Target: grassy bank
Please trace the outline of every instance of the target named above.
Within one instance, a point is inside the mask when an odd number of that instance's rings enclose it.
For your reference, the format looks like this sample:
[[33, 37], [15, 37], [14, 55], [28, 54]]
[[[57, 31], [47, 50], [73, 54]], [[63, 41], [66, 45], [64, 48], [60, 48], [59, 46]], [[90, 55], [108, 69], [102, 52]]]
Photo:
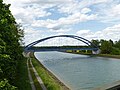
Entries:
[[33, 65], [41, 78], [42, 78], [43, 81], [48, 90], [70, 90], [59, 80], [49, 71], [39, 62], [36, 58], [32, 57], [32, 61]]
[[89, 55], [102, 57], [115, 58], [120, 59], [120, 55], [116, 55], [106, 54], [97, 54], [85, 53], [73, 52], [64, 52], [67, 53], [78, 54], [85, 55]]
[[28, 75], [27, 63], [27, 59], [22, 59], [24, 60], [20, 60], [18, 63], [18, 67], [17, 76], [16, 85], [18, 88], [18, 90], [32, 90], [31, 87]]
[[97, 56], [104, 57], [115, 58], [120, 59], [120, 55], [116, 55], [104, 54], [97, 54], [99, 55], [94, 55]]

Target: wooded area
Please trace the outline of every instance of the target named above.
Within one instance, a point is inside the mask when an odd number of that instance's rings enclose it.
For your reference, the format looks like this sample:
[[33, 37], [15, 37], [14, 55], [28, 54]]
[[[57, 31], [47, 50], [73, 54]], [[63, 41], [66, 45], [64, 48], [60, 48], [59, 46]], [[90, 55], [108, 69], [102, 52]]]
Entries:
[[23, 31], [24, 30], [20, 29], [20, 25], [17, 24], [15, 20], [15, 19], [11, 13], [10, 9], [9, 11], [10, 4], [7, 5], [3, 3], [3, 0], [0, 0], [0, 90], [12, 90], [17, 89], [16, 84], [17, 83], [15, 83], [17, 79], [15, 78], [18, 78], [17, 75], [18, 61], [24, 59], [24, 57], [22, 55], [23, 50], [22, 49], [21, 44], [23, 35]]

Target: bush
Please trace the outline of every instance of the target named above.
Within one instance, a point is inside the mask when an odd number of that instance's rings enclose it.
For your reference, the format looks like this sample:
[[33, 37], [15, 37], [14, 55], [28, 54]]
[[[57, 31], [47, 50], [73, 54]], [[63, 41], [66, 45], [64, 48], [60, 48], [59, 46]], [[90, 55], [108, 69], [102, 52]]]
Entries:
[[17, 88], [16, 87], [9, 84], [8, 80], [4, 79], [5, 80], [0, 81], [0, 90], [17, 90]]
[[104, 40], [105, 41], [102, 41], [101, 46], [100, 50], [101, 48], [101, 53], [104, 54], [110, 54], [112, 50], [112, 44], [108, 41]]
[[112, 48], [111, 54], [114, 55], [120, 55], [120, 49], [113, 47]]
[[0, 77], [1, 75], [0, 79], [4, 79], [5, 78], [11, 82], [9, 83], [14, 83], [14, 81], [16, 77], [16, 70], [15, 61], [12, 60], [9, 55], [3, 54], [1, 55], [0, 53]]

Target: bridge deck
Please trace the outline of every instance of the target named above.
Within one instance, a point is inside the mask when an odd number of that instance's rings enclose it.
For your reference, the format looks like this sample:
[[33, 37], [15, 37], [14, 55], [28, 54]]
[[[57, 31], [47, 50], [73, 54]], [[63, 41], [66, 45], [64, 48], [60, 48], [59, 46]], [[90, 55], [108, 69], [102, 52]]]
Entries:
[[75, 48], [71, 47], [43, 47], [35, 48], [37, 47], [32, 47], [26, 50], [27, 51], [37, 52], [46, 51], [60, 51], [73, 50], [90, 50], [97, 51], [99, 49], [97, 48], [85, 48], [73, 47]]

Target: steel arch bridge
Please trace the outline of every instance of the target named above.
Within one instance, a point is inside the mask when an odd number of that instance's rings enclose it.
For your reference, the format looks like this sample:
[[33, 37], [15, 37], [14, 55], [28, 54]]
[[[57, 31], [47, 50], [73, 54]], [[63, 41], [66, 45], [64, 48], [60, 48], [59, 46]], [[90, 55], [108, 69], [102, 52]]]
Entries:
[[[26, 52], [34, 52], [47, 51], [59, 51], [72, 50], [91, 50], [95, 52], [96, 54], [99, 49], [98, 46], [97, 46], [93, 43], [86, 39], [85, 38], [73, 35], [58, 35], [56, 36], [52, 36], [38, 40], [27, 45], [24, 50]], [[92, 46], [89, 48], [74, 48], [76, 47], [72, 48], [64, 48], [54, 47], [46, 48], [42, 48], [38, 50], [32, 49], [33, 46], [39, 43], [49, 39], [56, 38], [57, 37], [66, 37], [75, 39], [84, 43], [88, 45], [88, 46]]]

